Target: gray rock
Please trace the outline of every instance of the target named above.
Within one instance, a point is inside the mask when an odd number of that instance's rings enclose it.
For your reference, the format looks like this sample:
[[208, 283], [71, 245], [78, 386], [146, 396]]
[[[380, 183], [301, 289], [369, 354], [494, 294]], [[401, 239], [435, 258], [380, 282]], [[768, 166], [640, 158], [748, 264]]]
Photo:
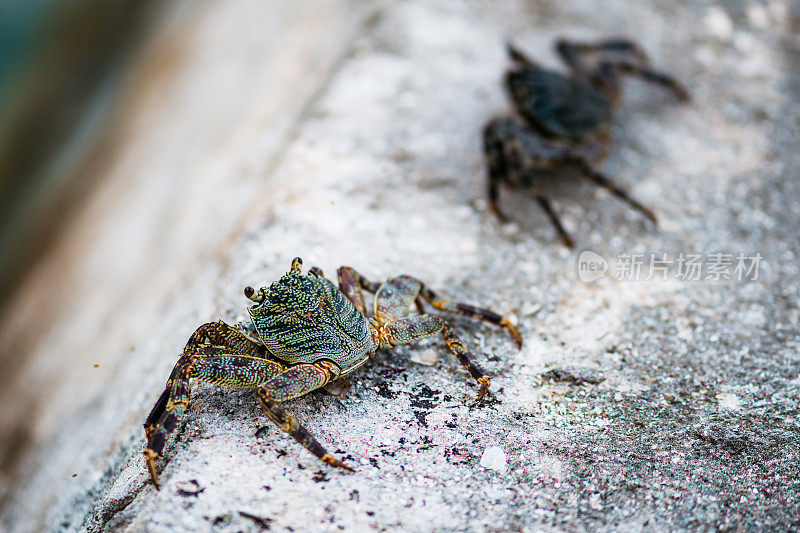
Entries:
[[[400, 3], [306, 3], [262, 13], [263, 6], [224, 1], [169, 12], [156, 45], [132, 73], [137, 94], [114, 133], [115, 150], [107, 150], [102, 183], [53, 252], [53, 262], [38, 268], [3, 329], [3, 346], [19, 347], [25, 359], [2, 395], [4, 426], [23, 442], [6, 472], [0, 528], [15, 531], [57, 530], [200, 531], [315, 530], [472, 531], [495, 530], [795, 530], [800, 528], [799, 321], [800, 153], [797, 149], [798, 37], [789, 5], [772, 1], [756, 12], [746, 3], [630, 2], [487, 3], [414, 0]], [[342, 399], [319, 391], [285, 404], [326, 446], [358, 467], [353, 475], [329, 469], [274, 427], [255, 435], [267, 422], [252, 394], [199, 384], [192, 389], [191, 407], [159, 463], [164, 488], [156, 492], [144, 471], [142, 425], [189, 334], [203, 321], [244, 318], [243, 286], [274, 281], [297, 255], [328, 273], [347, 263], [375, 280], [409, 272], [447, 296], [517, 315], [527, 345], [519, 352], [503, 331], [455, 316], [451, 322], [493, 376], [490, 398], [482, 409], [469, 406], [477, 388], [439, 339], [381, 354], [359, 372]], [[557, 35], [592, 36], [626, 34], [639, 40], [658, 66], [685, 80], [695, 100], [684, 107], [652, 88], [630, 80], [617, 119], [616, 142], [603, 168], [659, 214], [662, 226], [654, 231], [618, 201], [564, 176], [551, 196], [580, 245], [609, 260], [608, 275], [588, 285], [577, 279], [576, 254], [562, 248], [544, 216], [525, 195], [502, 191], [515, 226], [501, 226], [487, 210], [479, 131], [489, 117], [508, 111], [500, 85], [504, 64], [503, 42], [509, 37], [548, 66], [557, 64], [550, 45]], [[622, 256], [654, 253], [676, 260], [680, 254], [762, 254], [758, 280], [681, 280], [677, 272], [629, 282], [621, 274]], [[600, 368], [606, 380], [589, 388], [540, 380], [546, 368]], [[506, 471], [480, 467], [485, 450], [496, 447], [506, 456]], [[417, 349], [441, 355], [433, 367], [408, 362]], [[168, 49], [172, 62], [156, 61]]]
[[597, 369], [586, 367], [564, 367], [549, 370], [541, 375], [543, 379], [561, 382], [567, 382], [577, 384], [587, 383], [592, 384], [598, 384], [606, 380], [603, 372]]

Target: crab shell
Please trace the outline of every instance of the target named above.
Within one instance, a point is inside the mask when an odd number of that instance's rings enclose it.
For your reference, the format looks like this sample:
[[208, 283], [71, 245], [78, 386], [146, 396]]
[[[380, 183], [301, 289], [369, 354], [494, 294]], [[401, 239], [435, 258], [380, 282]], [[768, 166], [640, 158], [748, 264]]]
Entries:
[[577, 139], [609, 126], [612, 116], [612, 107], [605, 95], [585, 81], [560, 74], [556, 72], [533, 65], [529, 65], [508, 72], [506, 79], [506, 87], [517, 111], [533, 126], [544, 135]]
[[313, 363], [323, 360], [334, 362], [345, 375], [365, 363], [378, 347], [372, 333], [368, 319], [329, 281], [310, 274], [306, 276], [290, 272], [269, 286], [263, 302], [253, 306], [248, 310], [259, 337], [272, 355], [291, 364], [302, 363]]

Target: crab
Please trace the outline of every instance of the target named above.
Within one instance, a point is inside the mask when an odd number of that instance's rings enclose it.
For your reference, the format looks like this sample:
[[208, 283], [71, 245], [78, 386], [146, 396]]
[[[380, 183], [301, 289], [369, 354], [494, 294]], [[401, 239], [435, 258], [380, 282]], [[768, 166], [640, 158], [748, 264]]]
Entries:
[[488, 165], [488, 196], [490, 208], [503, 223], [508, 220], [499, 205], [499, 187], [502, 182], [510, 187], [526, 189], [543, 209], [565, 245], [571, 249], [576, 245], [541, 189], [541, 178], [535, 171], [566, 167], [571, 167], [639, 212], [657, 226], [657, 218], [653, 211], [632, 197], [610, 179], [594, 168], [606, 157], [612, 140], [611, 129], [612, 112], [621, 99], [621, 77], [631, 75], [666, 88], [681, 102], [689, 101], [689, 94], [683, 85], [668, 75], [652, 69], [644, 51], [633, 41], [617, 38], [591, 43], [575, 42], [562, 39], [556, 42], [556, 51], [570, 70], [570, 75], [564, 75], [540, 66], [511, 44], [507, 44], [508, 55], [513, 65], [506, 75], [505, 86], [518, 118], [500, 117], [490, 120], [483, 129], [484, 152]]
[[[191, 379], [229, 387], [254, 390], [267, 417], [318, 458], [329, 465], [353, 471], [350, 467], [334, 457], [289, 413], [278, 404], [342, 380], [368, 361], [380, 349], [390, 349], [441, 333], [448, 347], [480, 386], [475, 404], [481, 404], [490, 386], [490, 378], [448, 323], [441, 316], [424, 314], [425, 301], [435, 309], [482, 320], [506, 329], [521, 349], [522, 337], [510, 319], [495, 312], [442, 298], [414, 277], [402, 275], [380, 283], [369, 281], [351, 267], [343, 266], [337, 270], [338, 288], [315, 266], [305, 275], [301, 274], [302, 260], [295, 257], [288, 273], [266, 288], [245, 287], [244, 295], [254, 303], [248, 310], [252, 322], [231, 326], [222, 321], [205, 323], [192, 334], [169, 377], [164, 390], [144, 423], [147, 444], [143, 454], [155, 488], [160, 488], [155, 461], [188, 408]], [[362, 290], [375, 294], [373, 317], [368, 317]], [[419, 314], [409, 314], [411, 304], [415, 304]]]

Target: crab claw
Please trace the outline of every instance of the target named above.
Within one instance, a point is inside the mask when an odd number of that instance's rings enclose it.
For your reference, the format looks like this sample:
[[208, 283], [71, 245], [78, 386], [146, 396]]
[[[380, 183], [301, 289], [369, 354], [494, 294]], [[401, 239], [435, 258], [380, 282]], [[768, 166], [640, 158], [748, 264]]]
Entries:
[[159, 455], [152, 450], [148, 448], [143, 451], [148, 469], [152, 480], [156, 489], [160, 491], [160, 483], [159, 483], [155, 465], [155, 460]]

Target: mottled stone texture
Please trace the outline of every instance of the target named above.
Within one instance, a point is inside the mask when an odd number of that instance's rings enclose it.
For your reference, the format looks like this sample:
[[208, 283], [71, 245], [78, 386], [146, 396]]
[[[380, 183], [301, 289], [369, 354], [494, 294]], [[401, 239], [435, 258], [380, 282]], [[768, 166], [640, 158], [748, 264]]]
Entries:
[[[22, 446], [7, 477], [1, 527], [10, 530], [248, 531], [439, 530], [797, 529], [800, 525], [799, 350], [800, 156], [797, 146], [800, 59], [797, 14], [791, 2], [559, 1], [485, 2], [414, 0], [382, 3], [300, 3], [267, 11], [260, 2], [186, 3], [170, 12], [135, 66], [102, 171], [107, 175], [46, 265], [33, 273], [6, 339], [28, 332], [20, 348], [26, 359], [1, 399]], [[252, 394], [198, 384], [179, 435], [166, 446], [159, 493], [149, 483], [142, 456], [144, 421], [188, 336], [202, 322], [246, 318], [242, 287], [276, 280], [295, 255], [331, 274], [343, 263], [374, 279], [411, 273], [445, 296], [515, 314], [527, 342], [520, 352], [502, 330], [457, 317], [451, 323], [494, 379], [486, 407], [470, 408], [476, 387], [439, 338], [381, 354], [359, 372], [342, 399], [320, 392], [285, 404], [324, 444], [358, 470], [353, 475], [324, 466], [288, 437], [268, 424]], [[545, 217], [528, 197], [504, 190], [504, 207], [515, 223], [501, 226], [487, 209], [479, 129], [490, 117], [508, 112], [500, 82], [505, 63], [503, 44], [509, 38], [547, 65], [558, 65], [550, 44], [557, 35], [585, 38], [622, 34], [638, 39], [657, 65], [685, 82], [694, 98], [683, 107], [656, 89], [629, 80], [616, 120], [616, 143], [603, 168], [659, 214], [662, 227], [653, 231], [623, 204], [567, 174], [554, 178], [551, 196], [579, 246], [611, 259], [623, 254], [755, 254], [763, 256], [757, 281], [676, 280], [616, 280], [618, 261], [605, 278], [588, 285], [578, 280], [576, 258], [559, 243]], [[439, 355], [433, 367], [411, 362], [430, 350]]]

